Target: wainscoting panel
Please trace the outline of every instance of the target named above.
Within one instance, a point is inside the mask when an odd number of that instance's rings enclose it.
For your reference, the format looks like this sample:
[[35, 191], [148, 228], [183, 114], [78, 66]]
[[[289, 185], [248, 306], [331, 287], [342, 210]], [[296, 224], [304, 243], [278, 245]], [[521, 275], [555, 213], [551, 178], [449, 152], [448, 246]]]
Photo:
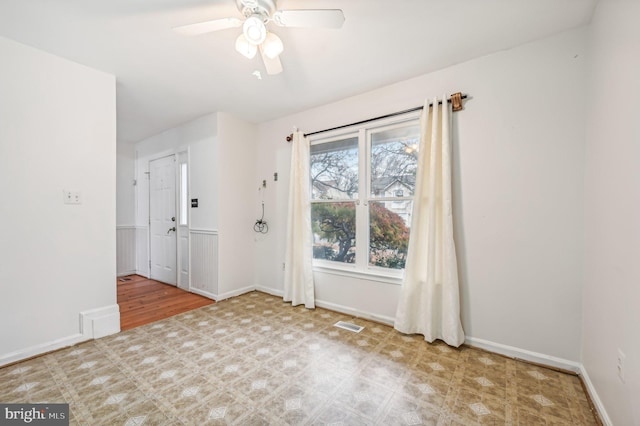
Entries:
[[137, 255], [136, 260], [136, 265], [137, 273], [142, 276], [149, 277], [149, 253], [148, 230], [148, 226], [136, 226], [136, 251]]
[[120, 276], [128, 275], [136, 273], [136, 226], [116, 226], [116, 243], [117, 265], [117, 275]]
[[195, 293], [200, 294], [213, 299], [217, 299], [218, 289], [218, 231], [202, 230], [191, 229], [190, 232], [190, 265], [191, 281], [190, 290]]

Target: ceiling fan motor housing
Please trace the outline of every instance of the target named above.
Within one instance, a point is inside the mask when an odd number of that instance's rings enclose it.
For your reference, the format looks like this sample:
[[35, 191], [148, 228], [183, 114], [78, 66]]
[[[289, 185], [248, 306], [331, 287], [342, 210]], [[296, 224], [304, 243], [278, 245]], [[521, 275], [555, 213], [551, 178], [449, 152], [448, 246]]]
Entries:
[[275, 0], [236, 0], [237, 6], [241, 13], [246, 17], [253, 15], [258, 15], [262, 16], [265, 21], [274, 13], [276, 9], [276, 5]]

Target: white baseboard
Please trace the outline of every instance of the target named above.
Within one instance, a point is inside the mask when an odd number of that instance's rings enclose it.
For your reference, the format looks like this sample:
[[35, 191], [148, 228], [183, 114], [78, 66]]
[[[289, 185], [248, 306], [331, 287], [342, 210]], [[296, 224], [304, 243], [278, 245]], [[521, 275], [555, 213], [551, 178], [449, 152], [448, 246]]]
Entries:
[[248, 286], [243, 288], [224, 293], [219, 294], [215, 294], [199, 289], [191, 287], [188, 291], [211, 299], [216, 301], [220, 301], [247, 293], [256, 290], [256, 286]]
[[224, 300], [229, 298], [238, 296], [255, 290], [257, 288], [254, 286], [248, 286], [243, 288], [242, 288], [223, 293], [216, 295], [215, 301], [219, 301]]
[[527, 350], [506, 345], [472, 337], [466, 337], [465, 344], [509, 357], [540, 364], [565, 370], [580, 373], [581, 364], [577, 362]]
[[129, 271], [122, 271], [117, 273], [117, 277], [123, 277], [125, 276], [137, 274], [137, 271], [135, 270], [131, 270]]
[[138, 275], [139, 275], [148, 279], [151, 279], [149, 272], [149, 269], [138, 269], [134, 271], [133, 274]]
[[360, 318], [374, 321], [393, 326], [394, 324], [394, 318], [389, 317], [371, 313], [364, 311], [337, 304], [316, 299], [315, 303], [317, 307], [323, 308], [338, 312]]
[[217, 301], [217, 295], [214, 294], [206, 291], [191, 287], [187, 290], [195, 294], [197, 294], [208, 298]]
[[6, 354], [0, 354], [0, 367], [4, 365], [8, 364], [53, 351], [72, 346], [81, 342], [117, 333], [120, 331], [120, 319], [119, 306], [116, 304], [95, 309], [84, 311], [80, 313], [79, 333], [19, 350]]
[[[360, 318], [374, 321], [393, 326], [394, 322], [394, 318], [384, 316], [372, 313], [333, 303], [316, 299], [314, 304], [318, 307]], [[257, 286], [255, 290], [283, 298], [284, 293], [283, 290], [275, 289], [269, 287]]]
[[112, 305], [80, 312], [80, 333], [87, 339], [95, 339], [120, 332], [120, 318], [119, 305], [116, 304]]
[[283, 297], [284, 293], [282, 290], [279, 290], [268, 287], [258, 286], [254, 289], [256, 290], [265, 293], [275, 296]]
[[586, 369], [581, 363], [580, 368], [580, 375], [585, 384], [586, 388], [599, 416], [601, 420], [605, 426], [612, 426], [613, 424], [593, 384], [590, 379]]
[[73, 335], [23, 349], [9, 353], [0, 355], [0, 367], [15, 362], [35, 356], [74, 345], [87, 340], [88, 340], [83, 334], [79, 333]]
[[[337, 304], [316, 299], [314, 304], [318, 307], [341, 313], [355, 317], [371, 320], [392, 326], [394, 323], [394, 318], [383, 316]], [[274, 296], [283, 297], [284, 293], [283, 290], [275, 289], [268, 287], [258, 286], [254, 289]]]

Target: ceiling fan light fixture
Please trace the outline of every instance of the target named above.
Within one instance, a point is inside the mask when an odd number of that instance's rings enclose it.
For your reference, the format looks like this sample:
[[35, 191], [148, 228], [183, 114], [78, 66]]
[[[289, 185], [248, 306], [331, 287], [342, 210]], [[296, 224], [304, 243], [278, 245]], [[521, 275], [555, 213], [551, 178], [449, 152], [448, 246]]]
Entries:
[[246, 18], [246, 19], [243, 25], [243, 33], [247, 40], [251, 43], [257, 46], [262, 43], [265, 39], [267, 34], [266, 28], [263, 19], [263, 17], [257, 14], [255, 14]]
[[253, 59], [259, 51], [267, 75], [276, 75], [284, 71], [279, 57], [284, 49], [283, 41], [275, 34], [269, 32], [265, 26], [277, 25], [281, 27], [304, 28], [341, 28], [345, 20], [344, 14], [341, 9], [305, 9], [279, 10], [276, 4], [278, 0], [235, 0], [236, 5], [242, 17], [228, 17], [174, 27], [175, 32], [188, 35], [198, 35], [226, 29], [242, 27], [242, 34], [236, 39], [235, 46], [236, 51], [249, 59]]
[[284, 51], [284, 46], [282, 41], [275, 33], [268, 32], [262, 46], [263, 52], [268, 58], [273, 59], [280, 55]]
[[251, 59], [256, 56], [257, 50], [257, 46], [248, 41], [244, 34], [240, 34], [240, 35], [236, 40], [235, 47], [236, 51], [244, 56], [249, 59]]

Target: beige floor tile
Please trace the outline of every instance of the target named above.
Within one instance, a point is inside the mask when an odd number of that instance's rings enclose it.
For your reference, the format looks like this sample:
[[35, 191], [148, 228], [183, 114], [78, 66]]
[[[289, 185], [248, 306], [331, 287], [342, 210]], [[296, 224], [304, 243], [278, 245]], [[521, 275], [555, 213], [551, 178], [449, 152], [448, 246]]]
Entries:
[[[293, 307], [274, 296], [253, 292], [180, 315], [0, 369], [0, 401], [5, 402], [66, 402], [70, 404], [70, 424], [89, 425], [136, 424], [181, 425], [235, 424], [240, 425], [297, 425], [301, 424], [394, 425], [428, 424], [436, 425], [506, 424], [511, 425], [597, 425], [579, 378], [472, 348], [452, 348], [440, 342], [430, 344], [418, 335], [404, 335], [384, 325], [321, 309], [308, 310], [302, 306]], [[333, 326], [338, 321], [348, 321], [365, 327], [361, 333], [353, 333]]]
[[440, 409], [429, 405], [419, 400], [403, 394], [397, 394], [392, 397], [387, 406], [379, 424], [392, 426], [399, 425], [437, 425], [441, 417], [441, 413]]

